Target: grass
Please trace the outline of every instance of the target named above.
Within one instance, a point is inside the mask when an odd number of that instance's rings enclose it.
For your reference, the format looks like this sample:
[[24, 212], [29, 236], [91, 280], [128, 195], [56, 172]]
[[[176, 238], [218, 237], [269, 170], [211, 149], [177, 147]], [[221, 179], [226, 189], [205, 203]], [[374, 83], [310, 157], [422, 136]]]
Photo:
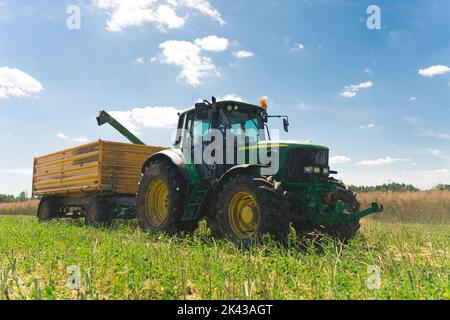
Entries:
[[[416, 222], [400, 209], [388, 209], [397, 215], [379, 216], [364, 220], [361, 233], [346, 246], [329, 240], [324, 243], [323, 252], [318, 253], [312, 244], [307, 252], [300, 251], [293, 245], [283, 248], [269, 241], [261, 246], [243, 250], [227, 242], [215, 241], [201, 232], [194, 237], [172, 238], [163, 235], [145, 234], [134, 223], [117, 222], [111, 229], [100, 229], [84, 226], [80, 220], [63, 220], [39, 224], [34, 217], [16, 216], [0, 216], [0, 299], [247, 299], [450, 299], [449, 271], [450, 267], [450, 224], [436, 223], [422, 214], [415, 214]], [[67, 269], [72, 265], [80, 266], [81, 286], [79, 290], [70, 289], [66, 286], [69, 276]], [[415, 204], [405, 195], [398, 202], [401, 209], [410, 212], [419, 212], [405, 206]], [[379, 289], [367, 285], [376, 283], [372, 272], [374, 268], [380, 271]], [[430, 217], [440, 220], [450, 213], [444, 203], [439, 214]], [[393, 195], [385, 195], [383, 200], [396, 200]]]

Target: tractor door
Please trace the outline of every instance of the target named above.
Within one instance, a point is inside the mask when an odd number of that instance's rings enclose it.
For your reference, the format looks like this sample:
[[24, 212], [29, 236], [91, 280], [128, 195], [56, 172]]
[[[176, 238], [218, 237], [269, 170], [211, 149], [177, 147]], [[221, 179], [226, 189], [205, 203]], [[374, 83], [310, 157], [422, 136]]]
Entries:
[[215, 166], [206, 164], [204, 160], [204, 154], [205, 148], [212, 142], [208, 141], [205, 141], [205, 137], [210, 130], [211, 126], [210, 124], [210, 120], [200, 120], [195, 117], [195, 112], [187, 113], [186, 126], [186, 130], [189, 135], [190, 142], [190, 158], [195, 166], [198, 176], [201, 181], [208, 181], [214, 178], [215, 174]]

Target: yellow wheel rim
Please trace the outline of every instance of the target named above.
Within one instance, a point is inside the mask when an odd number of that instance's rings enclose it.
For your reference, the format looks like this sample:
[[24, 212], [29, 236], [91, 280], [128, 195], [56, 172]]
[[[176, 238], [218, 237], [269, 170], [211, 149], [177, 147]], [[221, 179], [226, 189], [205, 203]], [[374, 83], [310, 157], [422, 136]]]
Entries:
[[97, 212], [95, 207], [92, 206], [88, 208], [87, 217], [87, 219], [89, 222], [93, 222], [95, 218]]
[[48, 214], [48, 210], [46, 206], [42, 206], [40, 211], [40, 215], [41, 219], [43, 219], [47, 218]]
[[152, 225], [157, 227], [163, 224], [168, 215], [169, 190], [167, 184], [161, 179], [157, 179], [152, 181], [149, 185], [147, 189], [146, 199], [145, 210], [146, 215], [149, 221]]
[[233, 197], [228, 208], [228, 213], [229, 221], [231, 228], [237, 237], [244, 239], [252, 237], [256, 232], [258, 228], [260, 221], [260, 212], [259, 207], [255, 198], [250, 193], [246, 192], [239, 192]]

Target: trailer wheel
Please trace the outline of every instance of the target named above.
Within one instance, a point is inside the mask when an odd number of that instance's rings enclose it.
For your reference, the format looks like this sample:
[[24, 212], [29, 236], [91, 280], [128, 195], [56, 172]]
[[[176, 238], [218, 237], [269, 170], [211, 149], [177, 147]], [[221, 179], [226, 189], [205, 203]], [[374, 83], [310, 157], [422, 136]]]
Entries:
[[282, 243], [286, 243], [290, 229], [290, 206], [279, 187], [265, 178], [249, 174], [237, 174], [229, 179], [217, 193], [216, 212], [216, 218], [210, 220], [212, 231], [223, 235], [231, 241], [242, 244], [247, 247], [254, 242], [260, 240], [266, 233]]
[[112, 222], [112, 218], [111, 209], [107, 201], [101, 198], [92, 198], [88, 203], [85, 209], [85, 225], [108, 225]]
[[57, 203], [55, 199], [51, 198], [42, 198], [38, 207], [37, 218], [38, 216], [39, 222], [41, 222], [46, 221], [54, 219], [58, 217], [58, 212], [59, 208]]
[[162, 232], [173, 235], [182, 232], [192, 233], [198, 226], [198, 221], [186, 222], [182, 221], [185, 206], [186, 192], [186, 182], [180, 174], [176, 166], [166, 161], [153, 161], [147, 168], [141, 180], [137, 196], [137, 216], [142, 229], [146, 231]]

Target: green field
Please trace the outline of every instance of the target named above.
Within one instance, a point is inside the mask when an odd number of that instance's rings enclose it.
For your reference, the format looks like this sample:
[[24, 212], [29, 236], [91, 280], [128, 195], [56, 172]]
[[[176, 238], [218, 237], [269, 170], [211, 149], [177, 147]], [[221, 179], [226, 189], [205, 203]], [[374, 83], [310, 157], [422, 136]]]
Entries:
[[[216, 242], [201, 231], [195, 237], [177, 238], [142, 233], [135, 223], [118, 222], [111, 229], [98, 229], [84, 226], [80, 220], [66, 220], [40, 224], [34, 217], [16, 216], [0, 216], [0, 299], [246, 299], [450, 299], [449, 279], [450, 261], [449, 257], [450, 225], [386, 223], [375, 220], [365, 220], [361, 233], [347, 247], [327, 240], [321, 253], [312, 244], [306, 252], [298, 250], [294, 243], [287, 249], [271, 243], [248, 250], [242, 250], [227, 242]], [[69, 276], [66, 268], [76, 264], [81, 270], [81, 290], [73, 290], [66, 287]], [[370, 266], [377, 266], [380, 270], [379, 290], [376, 282]]]

